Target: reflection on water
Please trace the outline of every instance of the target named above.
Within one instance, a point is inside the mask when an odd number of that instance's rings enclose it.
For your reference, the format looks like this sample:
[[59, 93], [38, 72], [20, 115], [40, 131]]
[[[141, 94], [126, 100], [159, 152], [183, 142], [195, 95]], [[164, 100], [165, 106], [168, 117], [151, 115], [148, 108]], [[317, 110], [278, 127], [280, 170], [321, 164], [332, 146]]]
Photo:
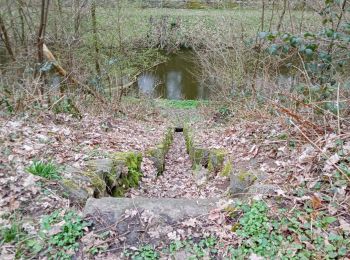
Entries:
[[168, 99], [181, 99], [181, 91], [183, 90], [182, 77], [182, 72], [180, 71], [169, 71], [167, 74], [166, 86], [167, 92], [166, 94]]
[[209, 94], [209, 90], [200, 84], [200, 83], [194, 75], [199, 69], [198, 65], [194, 61], [192, 51], [182, 51], [170, 56], [167, 62], [159, 65], [152, 71], [145, 72], [139, 76], [137, 83], [139, 92], [143, 94], [158, 98], [175, 99], [207, 99]]
[[145, 72], [147, 73], [143, 73], [138, 79], [138, 85], [141, 92], [148, 95], [152, 94], [156, 85], [156, 79], [151, 73]]
[[[184, 99], [209, 99], [209, 95], [220, 95], [220, 90], [209, 92], [209, 86], [217, 86], [215, 79], [205, 78], [205, 74], [200, 76], [200, 66], [196, 61], [195, 63], [194, 54], [190, 51], [182, 51], [178, 53], [170, 56], [167, 62], [159, 65], [153, 70], [142, 73], [139, 77], [137, 83], [137, 88], [138, 94], [145, 95], [156, 98], [177, 99], [175, 100]], [[269, 86], [273, 84], [285, 89], [293, 89], [298, 82], [298, 78], [289, 74], [289, 70], [285, 70], [280, 74], [269, 80], [264, 77], [257, 77], [255, 80], [256, 86], [261, 89], [274, 91], [274, 89]], [[232, 95], [238, 94], [237, 84], [234, 81], [231, 86], [231, 91]], [[254, 79], [247, 79], [247, 81]]]

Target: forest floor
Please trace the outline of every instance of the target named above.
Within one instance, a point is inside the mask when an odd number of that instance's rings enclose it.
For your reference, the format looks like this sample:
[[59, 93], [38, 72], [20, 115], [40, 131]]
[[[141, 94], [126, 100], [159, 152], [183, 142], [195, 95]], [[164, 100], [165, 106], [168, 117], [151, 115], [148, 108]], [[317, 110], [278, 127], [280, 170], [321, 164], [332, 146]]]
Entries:
[[[300, 259], [316, 258], [350, 259], [350, 205], [349, 170], [350, 134], [318, 136], [313, 145], [303, 136], [309, 134], [296, 126], [286, 125], [284, 120], [260, 113], [250, 114], [248, 120], [243, 114], [219, 115], [216, 108], [202, 107], [185, 109], [156, 107], [150, 116], [141, 118], [134, 113], [122, 118], [103, 116], [84, 115], [82, 120], [75, 119], [68, 115], [41, 112], [35, 115], [0, 118], [0, 142], [1, 146], [0, 161], [0, 259], [55, 257], [59, 259], [69, 258], [75, 254], [78, 258], [115, 259], [219, 259], [261, 259], [279, 256]], [[243, 194], [237, 199], [228, 194], [229, 177], [213, 176], [205, 183], [194, 176], [190, 159], [186, 151], [183, 133], [175, 133], [174, 140], [167, 155], [163, 175], [157, 177], [154, 168], [148, 159], [144, 159], [142, 165], [143, 176], [139, 187], [131, 189], [125, 196], [129, 197], [209, 199], [217, 198], [220, 202], [217, 209], [200, 218], [184, 220], [171, 228], [162, 248], [148, 244], [122, 249], [122, 256], [116, 246], [117, 239], [122, 245], [123, 234], [105, 226], [97, 230], [82, 215], [82, 209], [59, 192], [56, 180], [48, 180], [28, 173], [28, 167], [36, 160], [52, 161], [62, 172], [67, 165], [82, 168], [90, 159], [103, 158], [111, 152], [134, 150], [143, 152], [159, 143], [167, 126], [179, 124], [183, 119], [194, 129], [196, 141], [209, 148], [222, 148], [228, 152], [227, 160], [232, 162], [234, 171], [250, 171], [264, 176], [258, 182], [273, 186], [273, 192], [248, 194]], [[140, 217], [140, 221], [151, 217], [145, 212]], [[132, 212], [126, 212], [126, 218], [134, 216]]]

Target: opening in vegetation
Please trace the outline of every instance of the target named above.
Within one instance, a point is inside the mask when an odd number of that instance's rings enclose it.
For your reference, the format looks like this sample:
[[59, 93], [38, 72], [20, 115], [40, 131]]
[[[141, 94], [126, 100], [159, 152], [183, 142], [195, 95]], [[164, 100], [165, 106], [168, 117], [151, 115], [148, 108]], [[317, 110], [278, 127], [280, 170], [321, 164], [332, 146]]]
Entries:
[[175, 132], [183, 132], [183, 127], [175, 127]]
[[190, 50], [182, 50], [169, 56], [167, 61], [158, 65], [151, 70], [141, 73], [138, 78], [137, 83], [137, 87], [138, 95], [144, 95], [156, 98], [162, 98], [174, 100], [186, 100], [209, 99], [209, 89], [201, 83], [199, 76], [200, 66], [196, 60], [195, 54]]

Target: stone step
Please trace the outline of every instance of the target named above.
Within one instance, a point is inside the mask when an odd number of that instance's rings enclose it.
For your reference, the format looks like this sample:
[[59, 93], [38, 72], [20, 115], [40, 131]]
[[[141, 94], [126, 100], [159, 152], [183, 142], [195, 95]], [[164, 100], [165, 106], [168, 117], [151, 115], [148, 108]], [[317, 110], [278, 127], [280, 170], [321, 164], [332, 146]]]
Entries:
[[188, 217], [196, 217], [207, 214], [212, 210], [216, 208], [216, 203], [219, 199], [197, 199], [175, 198], [144, 198], [140, 197], [134, 198], [120, 198], [107, 197], [99, 199], [91, 198], [88, 199], [84, 209], [84, 215], [94, 216], [96, 213], [109, 214], [109, 221], [117, 221], [122, 217], [126, 210], [136, 210], [140, 212], [146, 210], [151, 212], [156, 216], [175, 222]]
[[[121, 253], [124, 248], [137, 248], [144, 245], [151, 245], [154, 247], [163, 247], [172, 243], [173, 239], [179, 239], [181, 235], [178, 231], [178, 226], [183, 227], [202, 228], [196, 226], [197, 221], [201, 221], [203, 219], [207, 219], [210, 211], [216, 208], [216, 201], [211, 199], [160, 198], [144, 198], [140, 197], [134, 198], [120, 198], [107, 197], [99, 199], [89, 198], [84, 209], [84, 214], [93, 224], [93, 228], [97, 234], [101, 234], [106, 231], [113, 233], [115, 237], [114, 243], [115, 253]], [[117, 257], [113, 259], [122, 259]]]

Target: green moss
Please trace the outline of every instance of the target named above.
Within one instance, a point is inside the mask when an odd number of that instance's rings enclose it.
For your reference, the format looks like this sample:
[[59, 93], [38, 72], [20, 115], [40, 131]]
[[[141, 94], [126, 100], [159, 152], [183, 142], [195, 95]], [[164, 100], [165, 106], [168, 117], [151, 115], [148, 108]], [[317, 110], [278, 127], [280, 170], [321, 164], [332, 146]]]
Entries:
[[159, 175], [164, 171], [165, 165], [165, 150], [163, 145], [160, 145], [155, 148], [151, 149], [147, 152], [148, 155], [152, 161], [154, 165], [157, 169], [157, 174]]
[[147, 153], [147, 154], [153, 162], [155, 166], [157, 169], [157, 173], [158, 175], [162, 174], [165, 168], [165, 157], [170, 148], [171, 145], [173, 141], [173, 130], [172, 128], [168, 128], [165, 134], [165, 136], [161, 143], [161, 144], [154, 148], [150, 149]]
[[105, 180], [107, 187], [112, 187], [116, 184], [118, 176], [116, 171], [115, 166], [110, 172], [106, 174], [105, 179]]
[[187, 153], [191, 154], [190, 153], [194, 144], [193, 137], [193, 136], [189, 134], [187, 138], [186, 139], [186, 147]]
[[183, 130], [184, 138], [185, 136], [186, 150], [189, 155], [190, 153], [194, 143], [193, 139], [193, 135], [188, 126], [185, 126]]
[[164, 152], [167, 153], [170, 148], [171, 145], [173, 141], [173, 130], [172, 128], [168, 128], [166, 132], [165, 137], [163, 140], [162, 144], [164, 148]]
[[112, 196], [115, 197], [122, 197], [128, 189], [134, 187], [138, 186], [141, 175], [141, 172], [140, 172], [133, 170], [129, 170], [128, 174], [124, 176], [123, 176], [118, 180], [118, 184], [116, 185], [112, 191]]
[[63, 179], [62, 182], [61, 182], [63, 186], [67, 188], [72, 190], [76, 190], [80, 189], [79, 185], [77, 183], [70, 179]]
[[141, 168], [142, 156], [142, 154], [138, 152], [119, 152], [114, 155], [114, 161], [116, 162], [121, 161], [121, 162], [125, 161], [126, 165], [130, 171], [132, 169], [138, 171], [136, 172], [140, 172]]
[[128, 171], [127, 174], [121, 174], [120, 178], [116, 181], [116, 185], [111, 190], [112, 196], [117, 197], [123, 196], [129, 188], [138, 186], [141, 175], [142, 177], [141, 168], [142, 157], [141, 153], [135, 152], [124, 152], [115, 154], [114, 158], [115, 162], [115, 165], [123, 166], [127, 167]]
[[250, 182], [254, 182], [257, 178], [256, 176], [251, 173], [247, 171], [240, 171], [237, 176], [239, 180], [239, 181], [244, 182], [248, 181]]
[[190, 157], [194, 165], [199, 164], [205, 167], [209, 166], [208, 165], [209, 155], [209, 150], [204, 148], [193, 147], [190, 152]]
[[91, 186], [93, 187], [95, 191], [94, 193], [95, 193], [97, 197], [101, 197], [105, 195], [106, 191], [106, 183], [102, 177], [96, 173], [94, 172], [87, 171], [82, 174], [88, 178], [89, 178]]
[[227, 162], [224, 166], [220, 174], [221, 176], [225, 176], [226, 177], [230, 175], [232, 171], [233, 167], [231, 162]]
[[211, 149], [210, 151], [208, 165], [208, 170], [211, 172], [217, 172], [221, 170], [222, 169], [226, 153], [223, 149]]
[[111, 195], [114, 197], [123, 197], [126, 191], [126, 189], [121, 186], [119, 186], [114, 189], [113, 190]]

